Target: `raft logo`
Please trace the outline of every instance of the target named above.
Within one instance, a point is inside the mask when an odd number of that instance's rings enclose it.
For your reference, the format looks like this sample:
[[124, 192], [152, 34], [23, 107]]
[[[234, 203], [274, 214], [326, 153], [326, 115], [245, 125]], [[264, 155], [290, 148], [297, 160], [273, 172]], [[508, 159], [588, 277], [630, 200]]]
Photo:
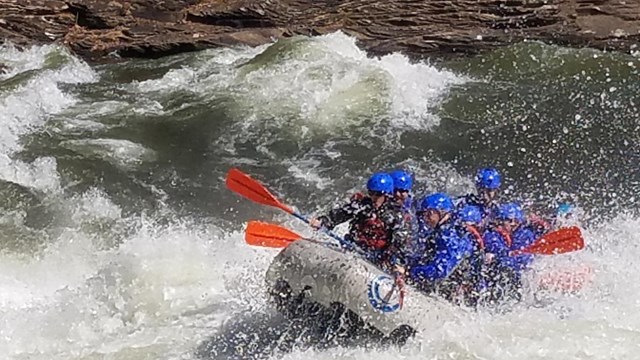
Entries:
[[379, 275], [370, 281], [368, 285], [368, 299], [373, 308], [384, 313], [389, 313], [397, 311], [401, 308], [402, 297], [401, 296], [401, 292], [393, 278], [387, 275]]

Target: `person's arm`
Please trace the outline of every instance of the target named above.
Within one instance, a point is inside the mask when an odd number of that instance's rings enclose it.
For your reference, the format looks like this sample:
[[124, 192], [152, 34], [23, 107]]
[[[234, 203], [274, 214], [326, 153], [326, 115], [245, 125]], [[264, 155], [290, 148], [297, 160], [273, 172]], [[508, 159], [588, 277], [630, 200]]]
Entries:
[[401, 212], [395, 212], [390, 215], [390, 219], [385, 219], [385, 222], [390, 226], [391, 238], [391, 246], [397, 249], [401, 249], [406, 248], [409, 244], [412, 231], [411, 224], [410, 220], [405, 219], [405, 218]]
[[418, 230], [414, 231], [411, 235], [405, 248], [402, 248], [401, 250], [405, 264], [408, 266], [420, 265], [420, 261], [432, 245], [431, 231], [428, 231], [424, 224], [420, 224]]
[[512, 244], [509, 250], [511, 251], [524, 249], [526, 247], [534, 243], [539, 237], [535, 229], [527, 225], [519, 227], [516, 231], [513, 232], [512, 237]]
[[486, 252], [494, 255], [494, 261], [498, 262], [499, 266], [502, 266], [518, 270], [521, 270], [530, 264], [533, 258], [532, 255], [525, 254], [514, 256], [510, 256], [510, 249], [506, 246], [506, 242], [500, 234], [494, 231], [490, 231], [485, 234], [484, 238], [485, 244], [485, 250]]
[[[529, 227], [525, 226], [520, 228], [514, 232], [512, 238], [513, 242], [510, 250], [520, 250], [534, 243], [538, 238], [537, 234], [535, 230]], [[516, 269], [521, 270], [527, 267], [533, 260], [533, 255], [527, 254], [521, 254], [519, 255], [510, 256], [512, 260], [511, 259], [510, 265]]]
[[502, 236], [498, 232], [494, 231], [487, 231], [483, 236], [485, 251], [487, 253], [493, 254], [496, 257], [503, 257], [508, 256], [509, 249], [507, 247], [506, 242]]
[[412, 278], [422, 281], [433, 281], [446, 278], [453, 272], [460, 262], [470, 255], [470, 249], [464, 241], [465, 240], [461, 238], [452, 230], [447, 230], [443, 232], [438, 240], [438, 248], [435, 259], [428, 264], [415, 266], [410, 270]]
[[[363, 206], [362, 202], [363, 196], [362, 194], [355, 194], [349, 202], [337, 208], [332, 209], [328, 214], [318, 217], [319, 224], [315, 222], [311, 225], [318, 228], [321, 227], [331, 230], [336, 226], [352, 219], [356, 215], [358, 211], [361, 211]], [[319, 226], [314, 226], [315, 223]]]
[[500, 266], [506, 266], [512, 268], [518, 267], [515, 261], [509, 254], [510, 250], [507, 246], [506, 241], [498, 232], [494, 231], [488, 231], [483, 235], [485, 246], [485, 253], [489, 256], [485, 256], [486, 259], [496, 263]]

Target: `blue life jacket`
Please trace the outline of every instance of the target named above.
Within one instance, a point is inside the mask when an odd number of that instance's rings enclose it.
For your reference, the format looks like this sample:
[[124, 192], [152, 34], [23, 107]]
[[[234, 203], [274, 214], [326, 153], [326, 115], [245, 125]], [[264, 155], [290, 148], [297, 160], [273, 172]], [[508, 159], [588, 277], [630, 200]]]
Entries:
[[542, 234], [532, 228], [531, 226], [521, 225], [512, 232], [511, 236], [512, 242], [510, 250], [519, 250], [524, 248], [534, 243]]
[[537, 238], [535, 232], [528, 227], [524, 226], [520, 226], [511, 233], [509, 233], [499, 228], [497, 228], [486, 231], [483, 237], [485, 245], [485, 251], [495, 255], [498, 266], [506, 267], [519, 272], [528, 267], [534, 259], [533, 255], [528, 254], [510, 255], [510, 251], [523, 249], [533, 243]]
[[421, 217], [416, 217], [412, 222], [412, 235], [408, 245], [403, 251], [405, 261], [407, 265], [418, 263], [425, 262], [432, 258], [435, 252], [435, 242], [432, 236], [435, 231], [435, 229], [428, 226]]
[[447, 278], [456, 268], [461, 262], [471, 256], [473, 251], [473, 245], [470, 239], [465, 236], [461, 236], [452, 224], [439, 225], [430, 235], [429, 238], [433, 239], [434, 247], [431, 258], [419, 259], [417, 262], [409, 263], [409, 275], [410, 279], [419, 284], [424, 282], [430, 283]]
[[484, 261], [484, 256], [485, 252], [484, 245], [484, 240], [479, 230], [474, 226], [460, 224], [456, 226], [459, 236], [463, 239], [463, 243], [467, 243], [471, 246], [470, 253], [464, 261], [466, 263], [463, 270], [459, 267], [450, 278], [454, 282], [465, 285], [468, 294], [466, 294], [468, 305], [474, 304], [479, 295], [486, 287], [484, 276], [486, 271]]

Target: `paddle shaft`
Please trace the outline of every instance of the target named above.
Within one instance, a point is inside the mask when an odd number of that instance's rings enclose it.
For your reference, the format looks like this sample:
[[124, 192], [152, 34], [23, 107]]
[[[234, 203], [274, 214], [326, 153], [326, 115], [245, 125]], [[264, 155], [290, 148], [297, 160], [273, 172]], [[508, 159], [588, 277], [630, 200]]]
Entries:
[[[341, 244], [346, 246], [350, 246], [350, 244], [343, 238], [339, 236], [332, 231], [322, 227], [318, 230], [325, 234], [340, 242]], [[306, 217], [294, 210], [291, 211], [290, 214], [308, 224], [310, 224], [310, 223], [307, 217]]]
[[[246, 198], [261, 204], [278, 208], [292, 215], [310, 225], [308, 218], [299, 213], [289, 206], [283, 203], [262, 184], [237, 168], [231, 168], [227, 174], [225, 182], [228, 188]], [[321, 228], [320, 231], [338, 241], [345, 246], [351, 246], [345, 240], [333, 232], [327, 229]]]

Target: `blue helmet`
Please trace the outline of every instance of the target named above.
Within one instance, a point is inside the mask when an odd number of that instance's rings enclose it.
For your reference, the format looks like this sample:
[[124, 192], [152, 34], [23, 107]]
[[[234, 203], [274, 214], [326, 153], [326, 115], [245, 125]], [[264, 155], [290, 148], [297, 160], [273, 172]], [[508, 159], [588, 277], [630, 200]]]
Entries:
[[501, 176], [499, 172], [494, 168], [484, 168], [479, 170], [477, 174], [476, 173], [475, 183], [478, 188], [494, 190], [500, 188], [501, 184]]
[[501, 205], [498, 207], [496, 217], [500, 220], [515, 220], [519, 222], [524, 222], [524, 213], [522, 209], [519, 204], [515, 203], [507, 203]]
[[465, 205], [462, 209], [458, 210], [457, 215], [458, 219], [463, 222], [468, 222], [478, 224], [482, 222], [482, 213], [481, 209], [477, 206], [471, 205]]
[[389, 174], [380, 172], [378, 173], [374, 173], [369, 179], [367, 183], [367, 190], [379, 192], [390, 195], [393, 194], [394, 188], [394, 183], [392, 178]]
[[443, 193], [435, 193], [423, 198], [420, 204], [419, 211], [434, 210], [444, 211], [449, 212], [453, 210], [454, 206], [453, 202], [449, 196]]
[[396, 170], [390, 173], [394, 183], [394, 190], [398, 190], [409, 191], [412, 189], [413, 184], [413, 180], [410, 174], [403, 170]]

